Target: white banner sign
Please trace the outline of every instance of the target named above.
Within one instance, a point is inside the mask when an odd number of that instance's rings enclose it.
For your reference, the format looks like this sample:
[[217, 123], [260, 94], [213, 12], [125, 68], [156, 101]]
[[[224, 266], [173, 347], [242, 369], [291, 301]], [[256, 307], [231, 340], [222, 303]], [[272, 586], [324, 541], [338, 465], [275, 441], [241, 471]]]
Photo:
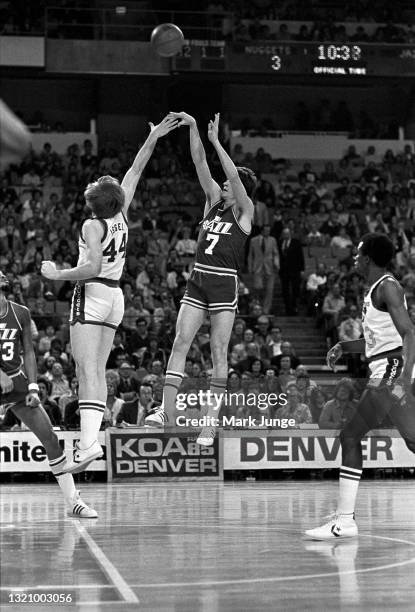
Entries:
[[[259, 432], [248, 432], [237, 437], [224, 437], [224, 470], [286, 469], [331, 468], [339, 467], [341, 463], [341, 454], [340, 441], [334, 432], [322, 432], [317, 433], [305, 432], [298, 435], [278, 435], [274, 433], [264, 436]], [[363, 467], [370, 468], [382, 468], [415, 467], [415, 456], [406, 446], [405, 442], [396, 432], [388, 430], [380, 430], [362, 440], [363, 458]]]
[[[50, 471], [49, 465], [45, 450], [36, 436], [31, 431], [5, 431], [0, 433], [0, 472], [4, 473], [9, 472], [46, 472]], [[75, 441], [79, 440], [80, 431], [56, 431], [60, 443], [63, 449], [66, 453], [68, 460], [72, 455], [72, 451]], [[100, 430], [98, 439], [102, 446], [104, 451], [103, 458], [92, 462], [87, 469], [94, 471], [106, 471], [105, 432]]]

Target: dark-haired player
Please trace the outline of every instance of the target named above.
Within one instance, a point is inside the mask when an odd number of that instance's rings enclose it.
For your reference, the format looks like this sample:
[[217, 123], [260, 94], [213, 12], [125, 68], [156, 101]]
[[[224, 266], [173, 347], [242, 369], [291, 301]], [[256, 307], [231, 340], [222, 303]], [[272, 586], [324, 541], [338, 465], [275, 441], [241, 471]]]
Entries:
[[386, 270], [394, 255], [394, 246], [387, 236], [382, 234], [368, 234], [362, 237], [355, 260], [356, 269], [363, 275], [370, 285], [364, 300], [362, 315], [364, 338], [356, 340], [339, 342], [327, 354], [328, 365], [333, 368], [337, 360], [345, 353], [365, 353], [370, 370], [367, 386], [360, 400], [356, 414], [341, 432], [342, 464], [340, 470], [340, 489], [336, 512], [327, 523], [320, 527], [306, 531], [306, 535], [318, 540], [348, 538], [359, 534], [354, 515], [355, 504], [362, 468], [362, 458], [361, 439], [372, 429], [377, 427], [388, 414], [401, 434], [408, 448], [415, 453], [415, 404], [411, 390], [415, 359], [415, 329], [408, 315], [404, 293], [400, 283]]
[[95, 510], [87, 506], [76, 489], [72, 475], [63, 473], [67, 462], [48, 415], [42, 405], [38, 393], [36, 358], [34, 353], [31, 329], [31, 317], [27, 308], [7, 299], [6, 294], [8, 286], [8, 278], [0, 271], [0, 371], [1, 403], [8, 404], [13, 412], [38, 438], [45, 449], [48, 457], [50, 467], [62, 491], [68, 510], [69, 514], [81, 518], [96, 518], [97, 514]]
[[93, 215], [82, 224], [79, 240], [79, 259], [76, 267], [66, 270], [57, 270], [53, 261], [42, 262], [42, 275], [52, 280], [67, 280], [76, 282], [71, 308], [70, 321], [71, 346], [79, 381], [79, 402], [81, 421], [80, 441], [75, 450], [73, 462], [67, 466], [67, 471], [80, 472], [92, 461], [103, 454], [97, 439], [106, 404], [107, 388], [105, 380], [105, 367], [113, 342], [115, 331], [123, 318], [124, 308], [123, 294], [119, 284], [125, 262], [128, 234], [127, 213], [142, 172], [150, 158], [158, 138], [167, 134], [177, 126], [177, 119], [168, 115], [156, 127], [150, 122], [150, 133], [120, 185], [116, 179], [106, 175], [86, 187], [85, 194], [86, 203]]
[[[210, 390], [218, 399], [208, 406], [208, 416], [217, 416], [221, 398], [226, 390], [227, 370], [227, 352], [238, 302], [238, 271], [244, 259], [245, 243], [251, 231], [254, 208], [251, 198], [256, 186], [256, 177], [250, 169], [235, 166], [233, 162], [218, 140], [219, 114], [208, 125], [208, 137], [216, 151], [227, 179], [222, 188], [212, 179], [195, 119], [184, 112], [170, 114], [181, 121], [178, 125], [187, 125], [190, 129], [190, 150], [200, 183], [206, 195], [206, 202], [197, 245], [195, 266], [189, 279], [177, 320], [176, 335], [167, 369], [161, 408], [145, 420], [147, 424], [162, 426], [174, 413], [176, 395], [183, 378], [186, 356], [196, 334], [208, 311], [211, 319], [210, 343], [212, 355], [213, 373]], [[200, 433], [198, 443], [204, 445], [213, 445], [215, 427], [205, 427]]]

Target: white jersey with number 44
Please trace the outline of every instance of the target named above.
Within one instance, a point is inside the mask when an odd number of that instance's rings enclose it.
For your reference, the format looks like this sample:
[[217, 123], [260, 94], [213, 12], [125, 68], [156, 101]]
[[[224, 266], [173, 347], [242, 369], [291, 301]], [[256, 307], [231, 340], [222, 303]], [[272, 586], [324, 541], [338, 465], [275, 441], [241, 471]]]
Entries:
[[[115, 280], [119, 280], [122, 274], [125, 261], [128, 236], [128, 225], [124, 214], [121, 212], [111, 218], [103, 219], [97, 219], [102, 223], [104, 230], [104, 235], [102, 239], [102, 266], [98, 277]], [[87, 249], [82, 230], [78, 242], [79, 250], [78, 266], [87, 260]]]
[[402, 339], [394, 324], [391, 316], [388, 312], [379, 310], [373, 305], [372, 294], [375, 288], [386, 278], [390, 278], [397, 282], [391, 274], [385, 274], [371, 286], [364, 299], [362, 317], [363, 330], [366, 348], [365, 353], [366, 357], [369, 358], [379, 354], [399, 348], [402, 344]]

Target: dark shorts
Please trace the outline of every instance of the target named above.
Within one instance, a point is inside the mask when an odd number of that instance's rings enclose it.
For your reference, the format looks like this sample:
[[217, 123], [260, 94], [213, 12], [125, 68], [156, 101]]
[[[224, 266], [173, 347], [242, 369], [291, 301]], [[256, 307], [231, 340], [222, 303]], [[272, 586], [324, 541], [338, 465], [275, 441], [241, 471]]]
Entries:
[[202, 310], [211, 312], [230, 311], [236, 311], [238, 300], [238, 281], [237, 276], [231, 275], [224, 275], [208, 273], [193, 270], [187, 283], [186, 290], [181, 302]]
[[28, 392], [28, 380], [26, 376], [22, 371], [20, 373], [12, 377], [13, 383], [13, 388], [11, 392], [7, 394], [1, 394], [1, 403], [7, 404], [9, 405], [24, 404], [26, 396]]

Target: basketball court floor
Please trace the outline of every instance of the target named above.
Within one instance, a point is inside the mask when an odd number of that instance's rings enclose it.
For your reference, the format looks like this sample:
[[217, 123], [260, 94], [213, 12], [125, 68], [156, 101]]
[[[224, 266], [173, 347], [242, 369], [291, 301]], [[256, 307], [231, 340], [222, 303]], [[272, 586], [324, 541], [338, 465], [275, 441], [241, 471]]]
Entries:
[[[415, 480], [362, 481], [357, 511], [360, 534], [359, 539], [332, 543], [305, 540], [303, 530], [319, 523], [324, 515], [333, 509], [337, 487], [336, 481], [260, 482], [212, 483], [206, 482], [96, 483], [81, 486], [82, 497], [99, 511], [100, 519], [88, 521], [65, 517], [58, 486], [41, 484], [1, 486], [1, 600], [5, 610], [165, 611], [187, 612], [341, 610], [366, 611], [415, 610]], [[64, 595], [67, 603], [40, 603], [54, 594]]]

